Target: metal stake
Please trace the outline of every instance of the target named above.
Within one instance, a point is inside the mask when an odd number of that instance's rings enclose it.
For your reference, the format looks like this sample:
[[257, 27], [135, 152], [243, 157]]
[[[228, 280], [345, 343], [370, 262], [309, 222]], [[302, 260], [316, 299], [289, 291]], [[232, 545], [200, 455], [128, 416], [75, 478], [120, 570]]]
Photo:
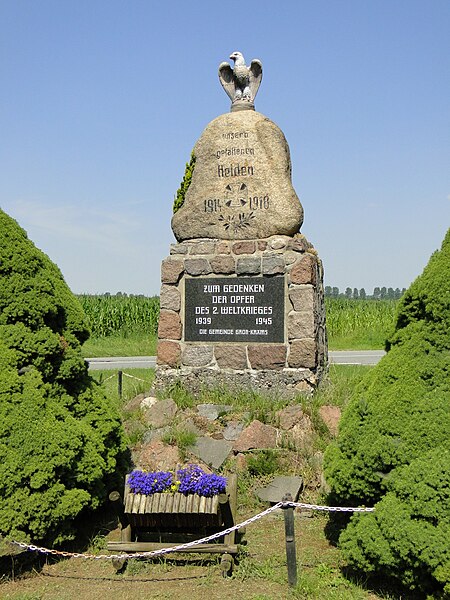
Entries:
[[120, 399], [122, 399], [123, 389], [123, 372], [124, 371], [120, 370], [118, 372], [118, 394]]
[[[288, 576], [288, 580], [289, 586], [294, 587], [297, 583], [297, 574], [296, 551], [295, 541], [294, 520], [294, 509], [291, 505], [290, 507], [283, 507], [284, 515], [285, 532], [286, 552]], [[292, 502], [293, 500], [291, 494], [287, 492], [281, 501], [286, 502]]]

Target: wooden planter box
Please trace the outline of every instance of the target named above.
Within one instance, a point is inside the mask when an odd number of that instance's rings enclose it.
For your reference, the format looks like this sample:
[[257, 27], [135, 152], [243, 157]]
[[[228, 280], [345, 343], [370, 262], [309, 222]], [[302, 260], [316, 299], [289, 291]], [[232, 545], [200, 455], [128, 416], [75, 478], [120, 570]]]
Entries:
[[219, 500], [219, 495], [208, 498], [193, 494], [187, 496], [181, 493], [156, 493], [149, 496], [138, 494], [134, 494], [128, 491], [125, 495], [124, 501], [125, 505], [124, 511], [127, 516], [132, 527], [163, 530], [167, 528], [171, 530], [176, 529], [202, 529], [212, 527], [221, 527], [221, 516]]
[[[235, 524], [237, 497], [237, 476], [233, 473], [227, 477], [227, 488], [225, 493], [208, 498], [196, 495], [186, 495], [179, 493], [157, 493], [149, 496], [131, 493], [126, 482], [123, 503], [118, 492], [112, 492], [109, 497], [115, 504], [119, 517], [121, 532], [121, 542], [109, 542], [107, 548], [115, 552], [145, 552], [174, 546], [219, 532]], [[236, 532], [233, 532], [209, 543], [198, 544], [181, 552], [200, 552], [221, 553], [225, 555], [233, 555], [237, 553]]]

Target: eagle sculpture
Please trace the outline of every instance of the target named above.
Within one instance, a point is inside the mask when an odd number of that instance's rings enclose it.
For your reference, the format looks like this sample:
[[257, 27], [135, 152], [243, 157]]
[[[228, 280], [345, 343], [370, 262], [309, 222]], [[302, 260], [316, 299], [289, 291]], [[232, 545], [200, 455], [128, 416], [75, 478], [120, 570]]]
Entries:
[[222, 62], [219, 66], [219, 80], [225, 91], [232, 101], [232, 106], [231, 110], [239, 108], [243, 109], [247, 108], [252, 109], [254, 108], [253, 102], [259, 88], [262, 77], [262, 63], [256, 59], [252, 60], [250, 66], [245, 65], [245, 60], [241, 52], [235, 51], [228, 57], [234, 61], [234, 68], [232, 68], [228, 62]]

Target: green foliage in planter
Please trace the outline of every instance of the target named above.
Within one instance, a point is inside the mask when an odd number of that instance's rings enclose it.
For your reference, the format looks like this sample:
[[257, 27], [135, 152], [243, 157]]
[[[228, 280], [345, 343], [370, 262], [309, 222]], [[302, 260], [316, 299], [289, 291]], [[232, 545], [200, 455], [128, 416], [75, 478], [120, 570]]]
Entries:
[[191, 183], [192, 177], [194, 171], [196, 159], [194, 154], [192, 151], [189, 163], [186, 163], [185, 171], [183, 179], [178, 190], [177, 190], [173, 205], [173, 213], [176, 213], [181, 207], [184, 203], [186, 193]]
[[[379, 502], [375, 515], [355, 518], [353, 523], [341, 536], [346, 554], [355, 566], [368, 570], [367, 563], [373, 569], [395, 577], [395, 568], [399, 569], [397, 578], [411, 587], [450, 584], [450, 549], [449, 522], [443, 519], [443, 511], [435, 510], [428, 514], [421, 502], [426, 502], [428, 491], [421, 488], [426, 483], [417, 473], [433, 473], [437, 467], [441, 475], [433, 482], [428, 478], [428, 485], [435, 495], [442, 499], [444, 510], [450, 513], [449, 479], [450, 475], [450, 335], [450, 230], [439, 252], [434, 253], [423, 273], [411, 286], [400, 301], [397, 312], [395, 330], [387, 344], [388, 353], [357, 387], [343, 416], [337, 441], [328, 448], [325, 457], [325, 473], [332, 490], [331, 501], [346, 504], [363, 503], [367, 505]], [[438, 548], [444, 564], [436, 573], [436, 559], [431, 556]], [[434, 532], [423, 547], [428, 524], [433, 524]], [[401, 490], [407, 488], [414, 492], [408, 502]], [[416, 555], [407, 549], [414, 543], [422, 549]], [[397, 518], [388, 515], [388, 508], [396, 506]], [[400, 514], [409, 515], [415, 526], [400, 518]], [[362, 536], [362, 528], [371, 527], [370, 533]], [[440, 457], [437, 463], [433, 448]], [[448, 536], [440, 538], [445, 529]]]
[[109, 479], [123, 461], [125, 443], [119, 416], [114, 407], [110, 405], [100, 387], [89, 377], [86, 364], [81, 355], [81, 343], [87, 339], [89, 334], [80, 304], [70, 291], [59, 270], [48, 257], [36, 248], [16, 222], [0, 210], [0, 230], [2, 234], [0, 246], [0, 535], [16, 539], [59, 543], [74, 536], [72, 521], [85, 509], [96, 509], [106, 497]]

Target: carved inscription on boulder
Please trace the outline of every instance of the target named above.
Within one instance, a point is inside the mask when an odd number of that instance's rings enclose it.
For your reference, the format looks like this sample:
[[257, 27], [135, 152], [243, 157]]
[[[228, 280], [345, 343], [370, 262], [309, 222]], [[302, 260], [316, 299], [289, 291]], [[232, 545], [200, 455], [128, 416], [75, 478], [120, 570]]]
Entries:
[[277, 234], [292, 235], [299, 231], [303, 218], [303, 210], [291, 182], [291, 165], [288, 145], [281, 130], [271, 121], [258, 112], [246, 111], [221, 115], [208, 125], [194, 148], [196, 162], [191, 184], [186, 195], [184, 204], [172, 218], [172, 229], [178, 241], [195, 238], [248, 239], [262, 238]]

